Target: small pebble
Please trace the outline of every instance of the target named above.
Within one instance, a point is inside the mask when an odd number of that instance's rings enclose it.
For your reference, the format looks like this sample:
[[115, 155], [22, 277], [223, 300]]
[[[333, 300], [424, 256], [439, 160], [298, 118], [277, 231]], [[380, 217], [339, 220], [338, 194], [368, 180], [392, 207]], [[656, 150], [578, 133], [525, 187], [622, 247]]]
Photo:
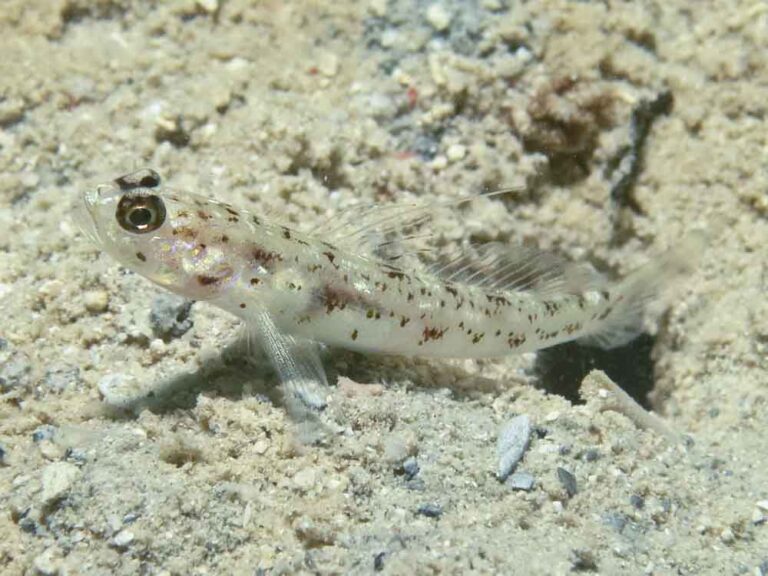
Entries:
[[87, 310], [93, 313], [100, 313], [106, 311], [109, 301], [109, 296], [107, 292], [103, 290], [93, 290], [85, 293], [84, 298], [84, 303]]
[[387, 553], [385, 552], [380, 552], [374, 556], [374, 571], [379, 572], [383, 570], [385, 563], [384, 561], [386, 557]]
[[4, 466], [8, 465], [7, 458], [8, 451], [7, 450], [4, 445], [0, 443], [0, 466]]
[[505, 482], [507, 486], [514, 490], [530, 491], [533, 487], [535, 483], [535, 479], [533, 475], [527, 472], [516, 472], [510, 475]]
[[426, 13], [426, 18], [429, 23], [436, 31], [441, 32], [447, 30], [450, 25], [451, 19], [451, 15], [443, 5], [435, 3], [429, 6]]
[[590, 549], [574, 549], [571, 553], [571, 559], [572, 569], [575, 571], [597, 571], [598, 567], [595, 555]]
[[610, 526], [614, 529], [619, 533], [622, 533], [628, 522], [628, 517], [620, 512], [611, 512], [604, 515], [603, 518], [604, 523]]
[[325, 52], [320, 55], [317, 66], [318, 70], [323, 76], [330, 77], [336, 76], [339, 70], [339, 59], [337, 55], [329, 52]]
[[402, 467], [407, 480], [411, 480], [419, 473], [420, 469], [417, 459], [414, 457], [408, 457], [403, 463]]
[[35, 429], [35, 430], [32, 434], [32, 438], [34, 442], [38, 443], [47, 440], [51, 440], [54, 436], [56, 432], [56, 427], [48, 424], [44, 424]]
[[466, 153], [466, 147], [462, 145], [458, 144], [453, 144], [447, 149], [446, 154], [448, 160], [452, 162], [456, 162], [461, 160], [465, 157]]
[[75, 387], [82, 382], [80, 375], [80, 371], [78, 367], [56, 366], [46, 371], [42, 381], [43, 386], [55, 392], [60, 392]]
[[596, 461], [600, 458], [600, 454], [598, 450], [596, 449], [590, 449], [585, 452], [584, 457], [583, 457], [586, 462], [592, 462]]
[[33, 563], [36, 573], [42, 576], [55, 576], [60, 574], [61, 560], [60, 553], [55, 548], [49, 548], [33, 559]]
[[556, 471], [558, 479], [565, 490], [569, 497], [572, 497], [578, 492], [576, 479], [574, 475], [570, 472], [562, 467], [558, 467]]
[[421, 477], [417, 477], [406, 481], [406, 488], [412, 491], [417, 491], [422, 492], [426, 490], [426, 483]]
[[66, 448], [65, 455], [66, 460], [74, 464], [81, 466], [87, 462], [87, 457], [86, 453], [83, 449], [74, 447]]
[[502, 427], [497, 442], [498, 469], [497, 474], [498, 479], [503, 482], [511, 474], [529, 446], [531, 431], [531, 425], [530, 418], [526, 415], [520, 415], [513, 418]]
[[209, 14], [213, 14], [216, 13], [219, 7], [219, 0], [196, 0], [196, 4], [205, 12]]
[[408, 441], [408, 439], [398, 435], [393, 435], [388, 437], [384, 441], [384, 451], [383, 458], [386, 463], [397, 468], [401, 468], [403, 463], [413, 452], [413, 443]]
[[138, 393], [137, 384], [134, 378], [122, 373], [110, 373], [102, 377], [98, 383], [98, 388], [104, 399], [105, 403], [118, 408], [127, 408], [136, 398]]
[[130, 545], [133, 541], [135, 537], [133, 533], [129, 530], [122, 530], [114, 536], [112, 540], [112, 544], [116, 547], [120, 548], [124, 548]]
[[160, 294], [152, 301], [149, 320], [151, 328], [156, 336], [165, 340], [179, 337], [186, 333], [193, 325], [190, 313], [193, 301], [171, 294]]
[[30, 383], [31, 364], [28, 356], [22, 351], [13, 349], [6, 344], [0, 348], [0, 391], [6, 391], [21, 386], [25, 386]]
[[76, 466], [67, 462], [57, 462], [47, 465], [43, 470], [41, 479], [42, 483], [41, 500], [44, 505], [48, 505], [63, 497], [70, 488], [75, 479], [79, 476], [80, 472]]
[[417, 514], [425, 516], [431, 518], [439, 518], [443, 513], [443, 509], [440, 505], [432, 503], [428, 503], [420, 506], [417, 511]]
[[294, 485], [303, 490], [308, 490], [317, 482], [317, 471], [313, 468], [305, 468], [296, 473], [293, 478]]

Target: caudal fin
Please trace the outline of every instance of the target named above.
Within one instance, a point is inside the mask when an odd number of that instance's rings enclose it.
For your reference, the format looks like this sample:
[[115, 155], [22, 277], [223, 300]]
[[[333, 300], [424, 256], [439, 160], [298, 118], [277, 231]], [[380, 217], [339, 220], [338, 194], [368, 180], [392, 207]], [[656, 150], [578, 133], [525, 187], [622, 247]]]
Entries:
[[692, 271], [706, 247], [706, 238], [704, 232], [695, 232], [655, 260], [633, 272], [618, 284], [612, 291], [612, 300], [616, 303], [604, 320], [595, 324], [593, 331], [578, 341], [608, 349], [625, 345], [642, 332], [644, 312], [648, 304], [658, 299], [672, 284]]

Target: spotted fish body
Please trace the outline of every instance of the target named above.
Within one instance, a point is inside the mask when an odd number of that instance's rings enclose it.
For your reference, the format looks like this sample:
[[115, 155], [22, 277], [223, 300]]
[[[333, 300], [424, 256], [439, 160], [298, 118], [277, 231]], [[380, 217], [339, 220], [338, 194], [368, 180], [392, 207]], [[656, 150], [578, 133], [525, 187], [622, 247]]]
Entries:
[[[538, 349], [578, 338], [588, 338], [609, 346], [623, 343], [637, 331], [640, 312], [662, 277], [682, 268], [690, 249], [674, 252], [611, 287], [601, 282], [586, 282], [574, 288], [562, 282], [536, 287], [525, 272], [541, 273], [529, 258], [512, 263], [493, 257], [489, 263], [512, 268], [511, 282], [467, 281], [467, 274], [447, 273], [437, 274], [424, 267], [412, 268], [374, 256], [353, 233], [352, 243], [340, 235], [311, 236], [204, 197], [161, 189], [159, 175], [147, 170], [120, 178], [83, 195], [93, 235], [102, 248], [126, 266], [165, 288], [192, 299], [207, 301], [243, 319], [259, 333], [284, 379], [302, 371], [306, 377], [325, 378], [316, 361], [297, 358], [314, 341], [360, 351], [431, 357], [490, 357]], [[452, 267], [461, 269], [462, 259]]]

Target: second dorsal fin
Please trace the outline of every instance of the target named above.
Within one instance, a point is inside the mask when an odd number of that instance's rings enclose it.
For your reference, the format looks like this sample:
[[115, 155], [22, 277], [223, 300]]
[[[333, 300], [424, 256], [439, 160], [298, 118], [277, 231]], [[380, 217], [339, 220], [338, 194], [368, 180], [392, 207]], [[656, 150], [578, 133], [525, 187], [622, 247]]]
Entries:
[[556, 255], [529, 247], [511, 246], [498, 242], [494, 242], [475, 247], [471, 247], [454, 257], [440, 261], [429, 268], [431, 272], [451, 282], [471, 284], [490, 290], [506, 290], [529, 291], [542, 295], [550, 295], [560, 293], [575, 293], [599, 287], [604, 283], [602, 277], [588, 265], [574, 264]]

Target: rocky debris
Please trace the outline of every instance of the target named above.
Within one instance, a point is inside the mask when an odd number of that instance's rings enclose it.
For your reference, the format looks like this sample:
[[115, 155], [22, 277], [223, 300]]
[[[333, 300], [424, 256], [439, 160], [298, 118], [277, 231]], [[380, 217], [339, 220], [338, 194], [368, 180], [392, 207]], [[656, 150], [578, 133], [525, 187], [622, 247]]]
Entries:
[[4, 392], [21, 386], [25, 386], [30, 383], [32, 366], [29, 357], [23, 352], [12, 347], [4, 340], [0, 339], [0, 391]]
[[54, 392], [60, 392], [77, 387], [82, 381], [79, 368], [63, 365], [55, 366], [47, 370], [42, 381], [43, 387]]
[[76, 478], [80, 475], [80, 471], [77, 466], [66, 462], [55, 462], [47, 466], [43, 470], [41, 478], [42, 489], [41, 492], [41, 500], [44, 505], [49, 505], [55, 502], [64, 496], [71, 487]]
[[193, 325], [190, 313], [193, 301], [171, 294], [160, 294], [152, 301], [149, 319], [150, 325], [155, 335], [166, 341], [184, 335]]
[[506, 479], [505, 484], [513, 490], [530, 491], [533, 487], [535, 483], [535, 478], [531, 473], [520, 471], [512, 474]]
[[417, 510], [417, 514], [431, 518], [439, 518], [443, 513], [443, 507], [438, 504], [432, 503], [421, 504]]
[[498, 479], [503, 482], [507, 479], [523, 456], [529, 445], [531, 433], [531, 425], [530, 418], [526, 415], [520, 415], [513, 418], [502, 427], [497, 442], [498, 469], [497, 474]]
[[570, 472], [562, 467], [558, 467], [556, 471], [558, 480], [561, 484], [565, 490], [569, 497], [573, 497], [578, 491], [577, 482], [575, 476]]
[[402, 469], [404, 473], [407, 480], [411, 480], [420, 472], [420, 467], [416, 458], [414, 457], [409, 457], [403, 462]]

